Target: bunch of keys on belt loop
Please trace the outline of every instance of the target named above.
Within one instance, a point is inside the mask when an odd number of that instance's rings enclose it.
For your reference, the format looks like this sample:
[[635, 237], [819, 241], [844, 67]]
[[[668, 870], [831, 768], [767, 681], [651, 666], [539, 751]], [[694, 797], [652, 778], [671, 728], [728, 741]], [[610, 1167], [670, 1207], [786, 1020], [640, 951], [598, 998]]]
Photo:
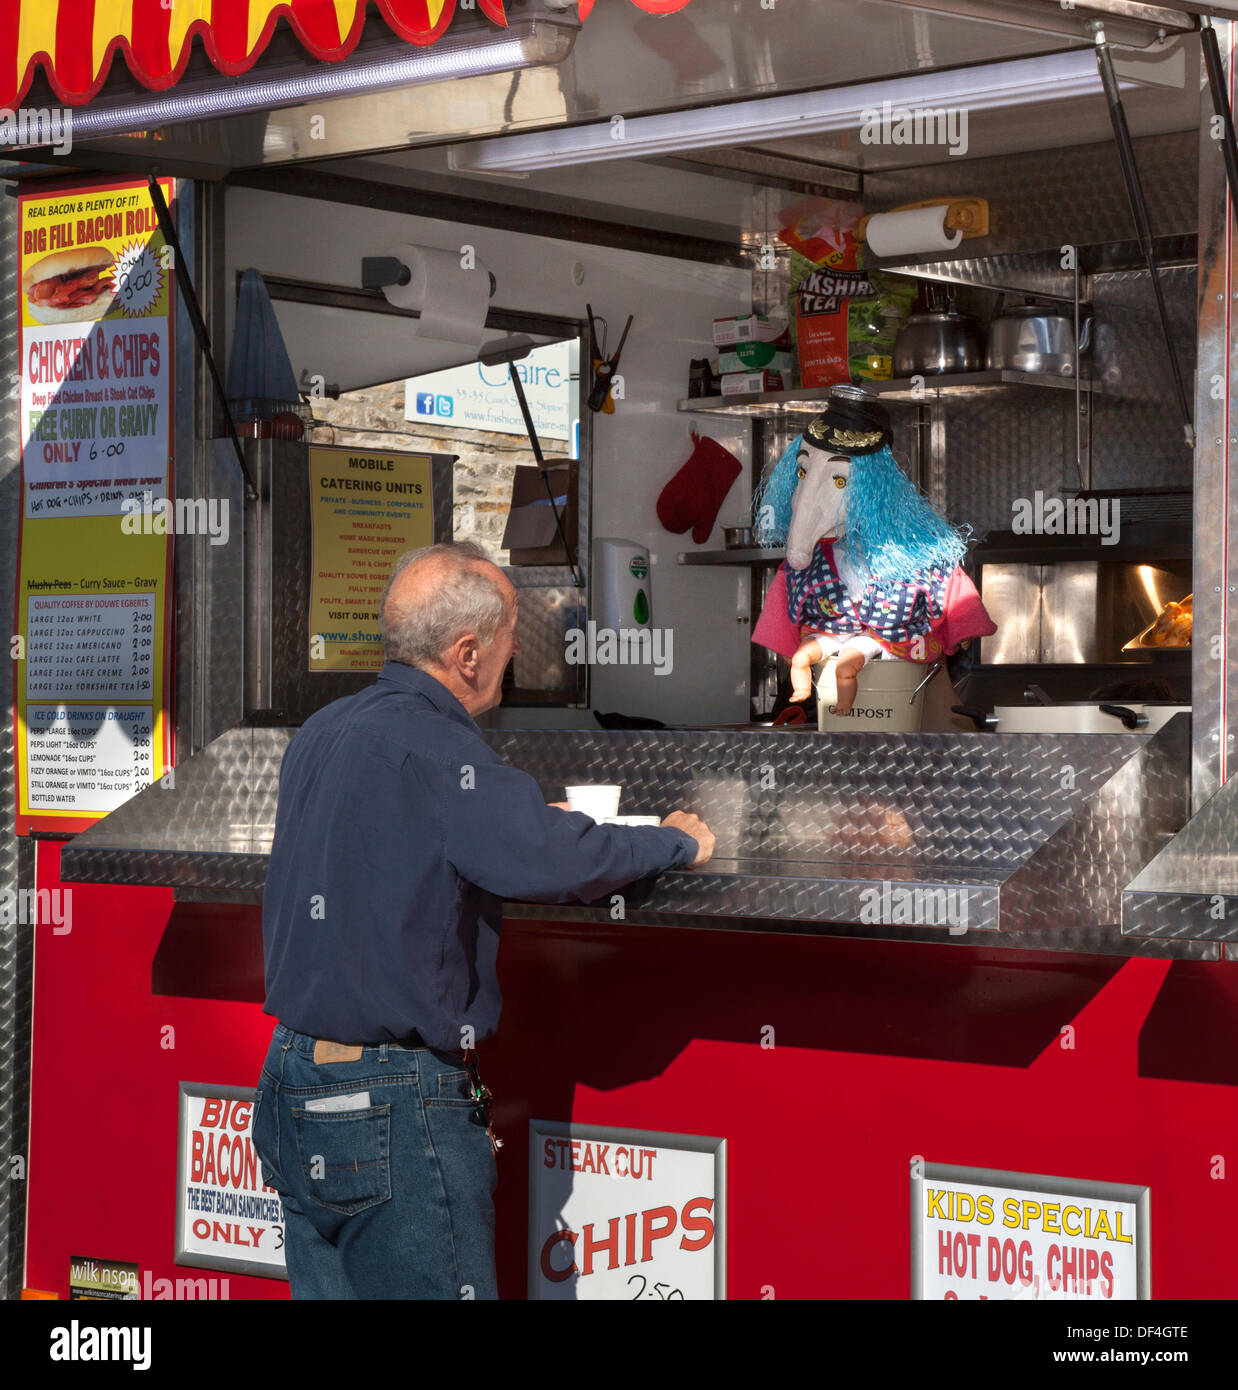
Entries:
[[489, 1089], [480, 1078], [477, 1055], [472, 1049], [465, 1049], [463, 1056], [465, 1066], [468, 1071], [476, 1104], [474, 1112], [475, 1123], [485, 1123], [492, 1151], [496, 1156], [506, 1141], [494, 1134], [491, 1112], [493, 1096]]

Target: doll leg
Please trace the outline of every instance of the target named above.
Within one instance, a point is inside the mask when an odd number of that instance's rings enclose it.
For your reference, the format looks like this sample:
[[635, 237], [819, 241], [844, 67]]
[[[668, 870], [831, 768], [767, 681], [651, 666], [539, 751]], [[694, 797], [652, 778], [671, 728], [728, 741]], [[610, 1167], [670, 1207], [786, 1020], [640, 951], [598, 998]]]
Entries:
[[836, 714], [843, 715], [850, 713], [858, 688], [857, 674], [868, 658], [865, 653], [854, 646], [847, 645], [839, 651], [835, 668], [835, 676], [838, 694], [838, 698], [833, 710]]
[[837, 714], [848, 714], [852, 707], [858, 688], [857, 674], [866, 662], [884, 657], [885, 650], [878, 641], [865, 632], [848, 638], [839, 647], [835, 674], [838, 693], [838, 700], [834, 708]]
[[801, 702], [807, 699], [813, 690], [812, 671], [813, 665], [821, 661], [824, 656], [822, 640], [809, 633], [790, 662], [790, 671], [792, 687], [791, 702]]

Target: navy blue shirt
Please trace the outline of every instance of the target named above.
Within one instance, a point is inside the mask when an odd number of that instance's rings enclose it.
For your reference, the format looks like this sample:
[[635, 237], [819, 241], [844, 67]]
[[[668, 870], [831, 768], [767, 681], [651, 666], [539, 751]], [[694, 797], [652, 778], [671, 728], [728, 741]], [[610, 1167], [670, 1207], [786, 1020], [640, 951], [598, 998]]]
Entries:
[[504, 899], [551, 903], [592, 901], [646, 875], [693, 863], [696, 840], [674, 828], [599, 826], [586, 815], [549, 807], [533, 777], [507, 764], [490, 748], [464, 707], [441, 683], [419, 669], [388, 660], [373, 686], [317, 711], [292, 738], [282, 764], [276, 825], [264, 893], [263, 920], [267, 1012], [295, 1031], [350, 1044], [405, 1040], [416, 1030], [430, 1047], [461, 1049], [462, 1028], [471, 1025], [479, 1042], [497, 1029], [501, 1003], [495, 968]]

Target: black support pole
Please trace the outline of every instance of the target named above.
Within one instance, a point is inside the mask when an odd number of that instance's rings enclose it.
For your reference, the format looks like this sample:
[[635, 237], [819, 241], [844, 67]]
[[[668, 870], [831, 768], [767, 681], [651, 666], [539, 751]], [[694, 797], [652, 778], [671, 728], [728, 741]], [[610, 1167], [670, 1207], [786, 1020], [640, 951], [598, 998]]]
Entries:
[[1191, 410], [1182, 373], [1173, 344], [1166, 305], [1156, 263], [1148, 212], [1110, 51], [1099, 33], [1096, 48], [1097, 60], [1138, 240], [1150, 277], [1166, 352], [1180, 407], [1188, 447], [1194, 447], [1194, 434]]
[[509, 373], [519, 404], [529, 438], [554, 516], [559, 539], [563, 547], [572, 575], [573, 585], [578, 588], [583, 587], [583, 580], [578, 573], [573, 550], [566, 536], [561, 517], [548, 476], [548, 471], [516, 364], [512, 361], [509, 365]]
[[1230, 193], [1234, 206], [1238, 209], [1238, 148], [1231, 108], [1227, 95], [1223, 66], [1216, 33], [1207, 17], [1200, 17], [1200, 36], [1214, 110], [1221, 123], [1221, 143]]
[[244, 480], [247, 497], [252, 501], [257, 499], [258, 494], [246, 464], [243, 449], [227, 401], [225, 391], [213, 358], [209, 334], [202, 316], [200, 306], [162, 189], [155, 175], [150, 175], [147, 181], [160, 230], [166, 243], [172, 248], [174, 271], [194, 333], [207, 365]]

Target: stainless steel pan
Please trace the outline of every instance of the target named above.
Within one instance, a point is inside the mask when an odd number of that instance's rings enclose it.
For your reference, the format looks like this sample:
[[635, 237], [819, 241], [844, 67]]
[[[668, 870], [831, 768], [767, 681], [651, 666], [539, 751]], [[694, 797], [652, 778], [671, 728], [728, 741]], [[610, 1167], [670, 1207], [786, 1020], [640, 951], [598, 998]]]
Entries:
[[1108, 733], [1137, 732], [1152, 735], [1179, 712], [1190, 712], [1190, 705], [1163, 703], [1135, 703], [1081, 702], [1044, 705], [995, 706], [991, 715], [975, 707], [952, 706], [953, 712], [971, 718], [978, 729], [1010, 733]]

